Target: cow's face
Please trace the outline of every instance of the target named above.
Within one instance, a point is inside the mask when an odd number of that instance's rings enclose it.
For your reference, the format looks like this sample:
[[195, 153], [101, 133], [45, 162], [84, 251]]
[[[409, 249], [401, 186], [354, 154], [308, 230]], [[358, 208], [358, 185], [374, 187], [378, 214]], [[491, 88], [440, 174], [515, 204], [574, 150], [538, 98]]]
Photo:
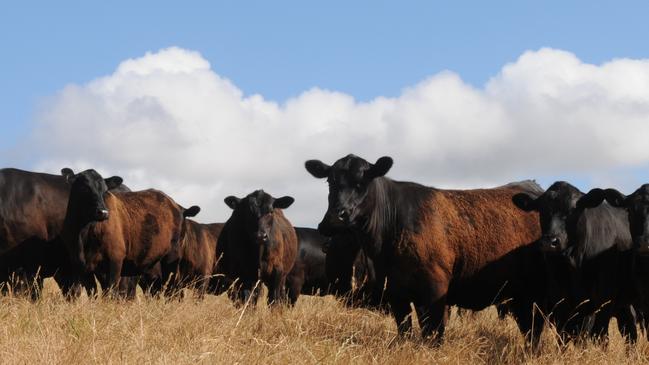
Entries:
[[633, 193], [627, 196], [614, 189], [605, 189], [605, 198], [609, 204], [613, 206], [623, 208], [627, 210], [630, 228], [630, 232], [632, 237], [634, 248], [638, 254], [649, 255], [649, 184], [645, 184], [638, 189]]
[[551, 187], [536, 199], [525, 193], [520, 193], [513, 196], [512, 200], [517, 207], [525, 211], [535, 211], [539, 213], [542, 235], [538, 243], [542, 251], [550, 253], [565, 252], [574, 243], [571, 239], [575, 231], [577, 222], [584, 209], [600, 205], [604, 192], [600, 189], [593, 189], [588, 194], [584, 194], [575, 187], [565, 182], [560, 181], [554, 183]]
[[115, 176], [105, 179], [98, 173], [94, 170], [90, 169], [77, 174], [70, 174], [68, 169], [63, 169], [62, 173], [71, 186], [70, 197], [70, 208], [74, 210], [78, 218], [89, 222], [96, 221], [102, 221], [108, 219], [110, 214], [107, 208], [104, 200], [104, 196], [109, 190], [114, 189], [121, 185], [122, 181], [121, 177]]
[[329, 185], [328, 208], [323, 219], [317, 229], [323, 234], [329, 236], [346, 229], [357, 227], [361, 224], [363, 213], [361, 207], [367, 195], [369, 185], [375, 178], [383, 176], [387, 173], [393, 164], [393, 160], [389, 157], [382, 157], [372, 164], [361, 158], [351, 154], [335, 162], [332, 167], [318, 160], [310, 160], [305, 163], [306, 170], [317, 178], [326, 178]]
[[225, 203], [231, 208], [242, 218], [245, 223], [247, 233], [251, 241], [261, 245], [267, 244], [270, 238], [274, 222], [273, 215], [274, 209], [287, 209], [295, 200], [289, 196], [285, 196], [277, 199], [266, 193], [262, 190], [258, 190], [241, 199], [233, 196], [225, 197]]

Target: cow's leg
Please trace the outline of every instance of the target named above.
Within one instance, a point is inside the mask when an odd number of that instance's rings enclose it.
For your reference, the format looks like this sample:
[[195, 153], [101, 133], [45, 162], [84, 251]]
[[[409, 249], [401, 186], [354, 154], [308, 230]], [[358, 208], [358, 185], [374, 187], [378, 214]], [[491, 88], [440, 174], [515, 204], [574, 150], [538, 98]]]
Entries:
[[608, 344], [608, 329], [611, 317], [612, 317], [612, 312], [610, 308], [603, 308], [594, 315], [594, 319], [593, 324], [589, 332], [589, 336], [604, 344]]
[[267, 282], [268, 290], [269, 290], [268, 297], [268, 305], [274, 305], [279, 303], [277, 302], [282, 300], [282, 276], [277, 270], [273, 270], [272, 274]]
[[400, 298], [395, 295], [390, 295], [390, 306], [398, 328], [398, 332], [400, 336], [404, 337], [408, 337], [412, 335], [412, 318], [410, 314], [412, 310], [409, 301]]
[[304, 271], [301, 269], [299, 274], [292, 273], [287, 276], [286, 281], [286, 285], [288, 293], [288, 297], [290, 305], [294, 305], [298, 298], [301, 293], [304, 283]]
[[616, 314], [618, 328], [622, 336], [625, 338], [626, 342], [635, 343], [637, 340], [638, 333], [637, 335], [636, 319], [632, 311], [631, 306], [622, 306], [617, 309]]
[[438, 298], [431, 303], [423, 305], [417, 305], [416, 308], [423, 339], [430, 340], [435, 344], [439, 344], [439, 343], [443, 337], [445, 331], [445, 327], [448, 319], [448, 313], [446, 303], [446, 297], [444, 296]]
[[529, 346], [535, 353], [540, 348], [538, 347], [545, 322], [544, 318], [540, 314], [537, 317], [534, 302], [524, 301], [522, 302], [513, 302], [508, 305], [512, 311], [519, 329], [525, 338], [526, 346]]
[[107, 292], [114, 296], [115, 294], [119, 295], [119, 286], [121, 278], [122, 264], [122, 260], [109, 260], [109, 268], [107, 280]]
[[28, 278], [30, 281], [29, 290], [31, 301], [35, 302], [36, 301], [41, 298], [43, 288], [44, 284], [44, 279], [40, 274], [36, 273], [36, 274], [32, 275]]

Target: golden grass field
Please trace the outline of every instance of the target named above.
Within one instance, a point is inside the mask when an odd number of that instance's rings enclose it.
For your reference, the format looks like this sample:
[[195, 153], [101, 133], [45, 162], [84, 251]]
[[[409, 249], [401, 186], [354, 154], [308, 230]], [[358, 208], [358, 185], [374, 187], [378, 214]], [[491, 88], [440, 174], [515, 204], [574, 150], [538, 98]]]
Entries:
[[193, 364], [197, 363], [250, 364], [425, 364], [520, 364], [602, 364], [649, 363], [649, 347], [644, 336], [633, 346], [626, 346], [612, 322], [609, 347], [592, 343], [570, 346], [562, 351], [557, 345], [551, 331], [544, 332], [539, 354], [533, 356], [527, 350], [512, 318], [501, 321], [493, 308], [474, 314], [452, 315], [443, 344], [436, 349], [417, 339], [405, 340], [396, 338], [396, 327], [389, 316], [363, 309], [348, 309], [332, 296], [325, 298], [301, 296], [295, 307], [270, 309], [263, 303], [254, 308], [235, 308], [226, 296], [208, 296], [201, 301], [190, 295], [181, 300], [154, 299], [139, 293], [136, 300], [92, 299], [85, 296], [72, 303], [62, 298], [54, 282], [47, 279], [42, 299], [34, 303], [22, 298], [7, 296], [0, 298], [0, 363], [50, 363], [71, 364], [104, 363], [141, 364], [146, 363]]

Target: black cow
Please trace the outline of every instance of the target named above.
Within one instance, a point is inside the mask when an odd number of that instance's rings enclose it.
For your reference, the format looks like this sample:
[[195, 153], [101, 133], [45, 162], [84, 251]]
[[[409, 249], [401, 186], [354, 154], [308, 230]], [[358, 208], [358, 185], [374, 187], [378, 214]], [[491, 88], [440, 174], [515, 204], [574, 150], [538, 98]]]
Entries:
[[324, 249], [326, 253], [326, 272], [329, 282], [331, 293], [344, 299], [347, 305], [363, 307], [388, 311], [387, 302], [383, 299], [384, 282], [377, 282], [375, 268], [372, 260], [364, 251], [359, 240], [352, 231], [335, 235], [329, 239]]
[[641, 319], [641, 325], [646, 334], [648, 328], [649, 314], [649, 184], [644, 184], [634, 192], [627, 196], [614, 189], [605, 189], [604, 196], [607, 202], [612, 206], [625, 209], [623, 215], [627, 215], [632, 242], [632, 249], [631, 280], [634, 291], [633, 296], [634, 305]]
[[607, 204], [599, 205], [603, 198], [603, 190], [594, 188], [586, 195], [568, 183], [560, 181], [552, 184], [548, 190], [539, 197], [533, 197], [521, 192], [512, 198], [516, 206], [525, 211], [535, 211], [539, 213], [542, 236], [537, 245], [545, 256], [548, 279], [548, 300], [546, 310], [552, 311], [552, 319], [566, 341], [586, 332], [592, 337], [606, 339], [609, 321], [612, 316], [617, 316], [620, 331], [632, 340], [636, 339], [637, 334], [631, 309], [628, 289], [625, 285], [631, 239], [626, 218], [623, 213]]
[[394, 163], [390, 157], [382, 157], [373, 164], [353, 155], [348, 155], [331, 166], [317, 160], [306, 161], [305, 167], [315, 178], [327, 178], [329, 185], [329, 206], [318, 229], [322, 234], [329, 235], [350, 230], [357, 235], [365, 252], [373, 259], [378, 283], [386, 282], [386, 296], [401, 335], [412, 329], [410, 318], [411, 303], [415, 304], [423, 337], [438, 340], [442, 338], [447, 320], [447, 305], [456, 305], [475, 310], [511, 298], [513, 311], [521, 331], [536, 342], [542, 323], [534, 322], [533, 308], [535, 299], [526, 275], [534, 275], [532, 253], [528, 248], [540, 235], [536, 214], [524, 213], [515, 208], [510, 200], [515, 193], [539, 191], [538, 185], [524, 182], [492, 189], [454, 190], [437, 189], [410, 182], [395, 181], [384, 177]]
[[295, 303], [300, 293], [295, 289], [299, 284], [292, 285], [287, 279], [294, 266], [298, 249], [298, 243], [295, 230], [282, 211], [290, 206], [294, 200], [290, 195], [275, 199], [262, 190], [258, 190], [243, 198], [231, 196], [225, 198], [226, 205], [233, 209], [232, 215], [227, 221], [218, 239], [217, 248], [217, 274], [221, 280], [220, 289], [235, 284], [230, 297], [238, 304], [249, 302], [255, 305], [259, 294], [259, 280], [269, 289], [268, 304], [278, 304], [289, 299], [291, 304]]
[[[66, 210], [70, 189], [64, 176], [25, 171], [11, 168], [0, 169], [0, 282], [6, 283], [14, 273], [22, 273], [22, 279], [29, 283], [35, 284], [31, 293], [33, 300], [39, 296], [43, 278], [54, 276], [65, 297], [78, 293], [78, 285], [81, 281], [91, 286], [92, 280], [81, 275], [71, 263], [60, 237]], [[116, 191], [129, 191], [125, 185], [119, 185]], [[73, 174], [71, 169], [64, 169], [64, 174]]]

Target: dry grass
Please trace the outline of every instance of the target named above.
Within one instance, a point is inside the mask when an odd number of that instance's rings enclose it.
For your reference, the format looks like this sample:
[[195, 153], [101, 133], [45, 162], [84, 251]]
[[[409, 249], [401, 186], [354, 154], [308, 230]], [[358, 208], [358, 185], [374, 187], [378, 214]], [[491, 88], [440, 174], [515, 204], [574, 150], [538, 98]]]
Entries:
[[612, 323], [612, 338], [607, 348], [592, 343], [560, 350], [549, 331], [544, 334], [540, 354], [533, 356], [526, 351], [513, 319], [499, 321], [494, 309], [460, 317], [453, 315], [443, 344], [435, 349], [417, 340], [400, 340], [396, 338], [396, 327], [389, 316], [362, 309], [348, 309], [332, 297], [319, 298], [302, 296], [294, 309], [270, 309], [264, 305], [253, 308], [235, 308], [225, 296], [209, 296], [201, 302], [193, 298], [169, 301], [140, 296], [132, 302], [104, 299], [92, 300], [86, 297], [74, 302], [67, 302], [59, 294], [53, 282], [48, 281], [42, 299], [34, 304], [23, 298], [4, 297], [0, 299], [0, 362], [5, 363], [206, 363], [247, 364], [328, 363], [355, 364], [376, 363], [381, 364], [442, 363], [461, 364], [490, 363], [570, 364], [606, 363], [617, 364], [649, 362], [649, 347], [643, 337], [635, 346], [626, 346]]

